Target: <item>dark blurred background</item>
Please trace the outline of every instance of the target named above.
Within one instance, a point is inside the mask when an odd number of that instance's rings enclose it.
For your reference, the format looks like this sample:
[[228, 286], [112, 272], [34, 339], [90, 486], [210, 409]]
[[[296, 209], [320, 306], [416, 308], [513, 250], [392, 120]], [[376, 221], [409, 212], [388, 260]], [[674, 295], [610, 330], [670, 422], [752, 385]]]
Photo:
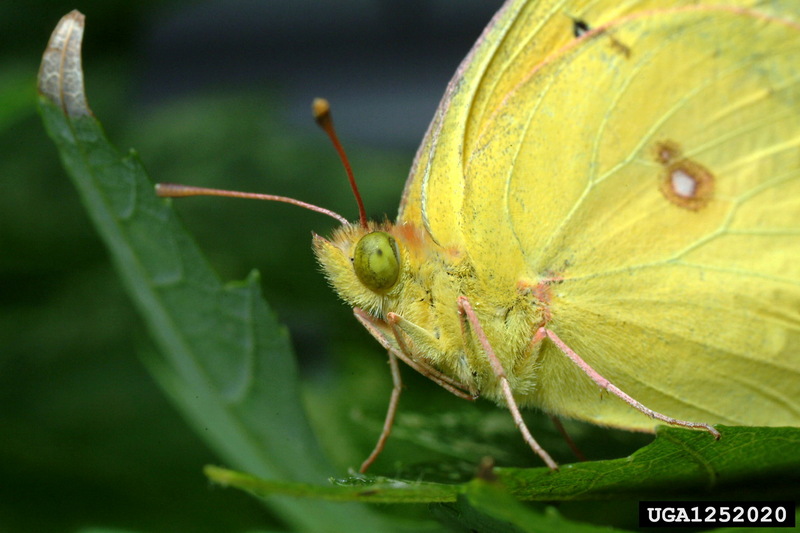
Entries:
[[[394, 216], [412, 157], [451, 75], [500, 3], [488, 0], [212, 1], [206, 2], [93, 0], [78, 2], [6, 0], [0, 8], [0, 380], [0, 531], [82, 531], [95, 526], [148, 531], [243, 531], [269, 526], [271, 518], [262, 506], [238, 492], [210, 489], [200, 469], [216, 458], [173, 409], [137, 359], [152, 348], [140, 320], [125, 293], [35, 111], [35, 80], [41, 54], [58, 19], [75, 7], [87, 16], [83, 50], [87, 95], [110, 140], [123, 151], [135, 147], [153, 179], [288, 195], [328, 207], [354, 219], [356, 210], [335, 153], [309, 117], [311, 98], [324, 95], [331, 101], [341, 137], [350, 154], [371, 217]], [[352, 379], [348, 385], [381, 399], [373, 417], [379, 425], [390, 385], [383, 354], [326, 287], [310, 252], [310, 231], [327, 232], [333, 225], [324, 217], [289, 206], [222, 199], [193, 199], [175, 203], [223, 279], [241, 279], [253, 267], [262, 271], [264, 295], [291, 330], [311, 399], [331, 384], [332, 367]], [[352, 465], [350, 451], [328, 450], [341, 465]], [[311, 414], [320, 418], [338, 408], [327, 404]], [[426, 383], [423, 394], [448, 397]], [[365, 450], [378, 432], [366, 432]], [[484, 405], [485, 413], [504, 413]], [[432, 405], [425, 396], [416, 405]]]

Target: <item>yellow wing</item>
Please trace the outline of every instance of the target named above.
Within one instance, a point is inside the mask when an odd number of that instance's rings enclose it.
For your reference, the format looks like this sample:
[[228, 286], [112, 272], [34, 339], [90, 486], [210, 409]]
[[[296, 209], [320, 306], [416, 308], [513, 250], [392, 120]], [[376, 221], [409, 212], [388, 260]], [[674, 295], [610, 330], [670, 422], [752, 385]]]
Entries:
[[[500, 306], [512, 296], [520, 281], [533, 285], [550, 280], [549, 326], [596, 370], [645, 405], [670, 416], [704, 422], [800, 426], [800, 55], [797, 3], [788, 2], [674, 2], [666, 9], [663, 2], [510, 2], [501, 10], [457, 73], [419, 151], [401, 207], [400, 220], [421, 224], [442, 246], [457, 245], [466, 251], [484, 285], [471, 299]], [[560, 414], [631, 429], [649, 429], [653, 422], [615, 399], [600, 399], [597, 388], [562, 353], [544, 341], [535, 391], [519, 400]], [[576, 20], [589, 27], [575, 36]]]

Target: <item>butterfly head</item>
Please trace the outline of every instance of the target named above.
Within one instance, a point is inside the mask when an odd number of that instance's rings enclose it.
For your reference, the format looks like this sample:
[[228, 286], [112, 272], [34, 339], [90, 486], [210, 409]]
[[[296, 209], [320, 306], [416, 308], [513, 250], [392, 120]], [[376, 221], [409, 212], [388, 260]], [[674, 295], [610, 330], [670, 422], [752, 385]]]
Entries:
[[365, 227], [358, 225], [345, 225], [337, 229], [329, 240], [314, 234], [313, 246], [316, 257], [330, 283], [336, 291], [349, 305], [361, 308], [375, 315], [381, 315], [386, 308], [387, 302], [400, 292], [404, 270], [404, 254], [403, 237], [396, 226], [386, 223], [382, 224], [370, 223]]

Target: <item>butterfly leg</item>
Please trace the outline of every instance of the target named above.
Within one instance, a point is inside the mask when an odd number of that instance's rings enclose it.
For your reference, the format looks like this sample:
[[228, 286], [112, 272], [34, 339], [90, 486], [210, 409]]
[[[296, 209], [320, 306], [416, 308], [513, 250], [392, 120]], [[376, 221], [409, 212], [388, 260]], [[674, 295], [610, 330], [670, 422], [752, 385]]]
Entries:
[[644, 414], [654, 419], [659, 420], [671, 425], [703, 430], [707, 431], [717, 439], [721, 436], [718, 430], [708, 424], [675, 419], [655, 411], [645, 406], [621, 390], [597, 372], [576, 353], [565, 344], [554, 332], [543, 327], [537, 332], [537, 336], [545, 336], [549, 339], [582, 370], [601, 388], [610, 392]]
[[558, 470], [558, 465], [534, 438], [525, 424], [515, 400], [506, 374], [501, 364], [489, 342], [471, 305], [466, 297], [460, 296], [458, 300], [459, 312], [465, 315], [481, 344], [495, 374], [500, 381], [503, 394], [516, 426], [522, 434], [525, 441], [531, 448], [545, 463], [552, 470]]
[[468, 400], [476, 400], [476, 395], [468, 391], [466, 386], [444, 374], [428, 364], [414, 359], [398, 332], [398, 324], [407, 322], [394, 313], [388, 313], [388, 317], [392, 330], [393, 343], [388, 334], [383, 331], [384, 323], [376, 319], [358, 308], [354, 308], [354, 314], [359, 321], [367, 330], [383, 347], [416, 371], [432, 380], [437, 384], [460, 398]]
[[550, 415], [550, 418], [553, 424], [564, 439], [576, 457], [580, 461], [586, 461], [586, 458], [582, 452], [575, 443], [567, 432], [563, 425], [561, 421], [558, 417], [554, 415]]
[[399, 403], [400, 394], [402, 389], [402, 381], [397, 360], [400, 359], [416, 370], [455, 395], [468, 400], [475, 400], [474, 395], [465, 392], [466, 387], [427, 364], [413, 358], [397, 329], [397, 323], [401, 317], [393, 313], [389, 313], [389, 319], [396, 344], [392, 343], [389, 334], [384, 331], [386, 324], [369, 315], [359, 308], [354, 308], [354, 314], [371, 335], [386, 349], [388, 353], [393, 382], [393, 388], [382, 431], [373, 450], [360, 467], [359, 472], [364, 473], [372, 465], [382, 451], [391, 432]]
[[390, 351], [388, 351], [389, 365], [390, 365], [393, 382], [393, 387], [385, 419], [382, 431], [376, 444], [373, 450], [360, 466], [359, 471], [364, 474], [383, 450], [386, 442], [391, 432], [396, 414], [402, 387], [402, 381], [396, 356]]

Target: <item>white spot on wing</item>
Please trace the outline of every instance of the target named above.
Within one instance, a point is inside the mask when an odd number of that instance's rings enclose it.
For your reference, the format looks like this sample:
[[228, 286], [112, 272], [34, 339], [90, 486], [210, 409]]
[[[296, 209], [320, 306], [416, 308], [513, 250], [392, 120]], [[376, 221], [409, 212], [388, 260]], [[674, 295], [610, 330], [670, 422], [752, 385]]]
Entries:
[[671, 176], [672, 187], [675, 193], [680, 196], [686, 198], [693, 198], [696, 194], [697, 184], [694, 178], [682, 169], [679, 168], [672, 171]]

